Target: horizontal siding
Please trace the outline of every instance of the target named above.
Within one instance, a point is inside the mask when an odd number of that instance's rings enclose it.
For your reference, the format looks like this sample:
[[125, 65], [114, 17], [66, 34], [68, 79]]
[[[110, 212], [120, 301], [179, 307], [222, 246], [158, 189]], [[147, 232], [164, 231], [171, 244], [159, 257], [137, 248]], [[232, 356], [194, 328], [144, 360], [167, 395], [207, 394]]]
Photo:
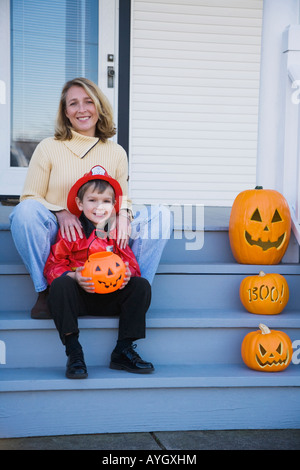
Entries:
[[211, 205], [230, 205], [238, 192], [255, 186], [260, 59], [260, 50], [263, 0], [188, 0], [184, 2], [177, 0], [132, 0], [130, 147], [130, 190], [133, 201], [137, 203], [153, 203], [162, 202], [171, 204], [181, 202]]

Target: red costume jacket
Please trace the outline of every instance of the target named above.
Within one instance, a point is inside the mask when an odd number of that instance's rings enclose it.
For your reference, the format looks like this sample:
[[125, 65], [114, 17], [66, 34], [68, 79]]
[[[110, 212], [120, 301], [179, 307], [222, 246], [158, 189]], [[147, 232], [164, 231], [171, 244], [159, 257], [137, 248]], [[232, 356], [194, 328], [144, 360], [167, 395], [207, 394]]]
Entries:
[[[116, 242], [116, 229], [108, 233], [103, 231], [96, 230], [93, 226], [91, 230], [91, 224], [86, 218], [83, 224], [83, 229], [85, 236], [81, 239], [78, 234], [76, 241], [69, 242], [67, 239], [62, 238], [60, 230], [59, 230], [56, 242], [51, 248], [50, 254], [45, 265], [44, 273], [49, 286], [55, 278], [59, 277], [67, 272], [75, 271], [77, 267], [83, 266], [89, 255], [102, 251], [107, 251], [107, 247], [110, 246], [113, 252], [120, 256], [123, 261], [129, 263], [129, 267], [132, 276], [141, 276], [140, 269], [136, 259], [131, 249], [128, 245], [125, 249], [120, 249]], [[82, 215], [80, 219], [83, 223]]]

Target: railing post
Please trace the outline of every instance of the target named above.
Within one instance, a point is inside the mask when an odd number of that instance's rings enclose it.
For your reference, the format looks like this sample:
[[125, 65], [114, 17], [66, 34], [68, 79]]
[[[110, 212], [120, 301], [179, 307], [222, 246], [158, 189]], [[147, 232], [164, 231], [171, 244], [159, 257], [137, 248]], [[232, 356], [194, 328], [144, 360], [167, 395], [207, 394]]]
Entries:
[[298, 23], [299, 13], [299, 0], [264, 0], [263, 7], [263, 21], [261, 49], [260, 88], [259, 111], [258, 139], [257, 152], [257, 184], [270, 189], [276, 189], [281, 192], [283, 191], [283, 181], [282, 177], [283, 171], [284, 136], [285, 134], [284, 130], [286, 98], [286, 86], [285, 82], [287, 73], [283, 66], [283, 61], [285, 57], [282, 51], [282, 33], [288, 25]]
[[283, 167], [283, 175], [282, 192], [286, 197], [291, 207], [293, 222], [293, 230], [298, 241], [300, 244], [300, 141], [300, 45], [300, 25], [289, 25], [283, 33], [283, 43], [284, 65], [286, 73], [285, 107], [284, 118], [284, 139], [283, 154], [284, 158]]

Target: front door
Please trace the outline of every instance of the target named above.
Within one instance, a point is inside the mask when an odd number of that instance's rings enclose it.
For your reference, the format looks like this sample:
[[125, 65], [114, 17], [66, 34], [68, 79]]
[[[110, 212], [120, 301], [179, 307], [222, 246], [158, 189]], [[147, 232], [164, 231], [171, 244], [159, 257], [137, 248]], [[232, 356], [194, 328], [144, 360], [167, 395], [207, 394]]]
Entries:
[[109, 99], [117, 116], [117, 26], [118, 0], [31, 0], [0, 0], [0, 44], [2, 45], [0, 53], [0, 196], [20, 196], [31, 156], [38, 142], [54, 133], [55, 119], [62, 87], [66, 81], [79, 76], [88, 78], [97, 83]]

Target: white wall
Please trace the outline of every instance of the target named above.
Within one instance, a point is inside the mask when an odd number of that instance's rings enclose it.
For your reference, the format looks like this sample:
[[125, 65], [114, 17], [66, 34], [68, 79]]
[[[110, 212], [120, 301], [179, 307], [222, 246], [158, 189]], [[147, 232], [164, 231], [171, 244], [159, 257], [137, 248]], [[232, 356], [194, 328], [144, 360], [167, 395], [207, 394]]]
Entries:
[[130, 164], [130, 189], [133, 200], [139, 203], [163, 202], [198, 203], [229, 206], [238, 192], [256, 186], [256, 160], [261, 31], [263, 0], [189, 0], [185, 2], [177, 0], [132, 0], [131, 73]]

